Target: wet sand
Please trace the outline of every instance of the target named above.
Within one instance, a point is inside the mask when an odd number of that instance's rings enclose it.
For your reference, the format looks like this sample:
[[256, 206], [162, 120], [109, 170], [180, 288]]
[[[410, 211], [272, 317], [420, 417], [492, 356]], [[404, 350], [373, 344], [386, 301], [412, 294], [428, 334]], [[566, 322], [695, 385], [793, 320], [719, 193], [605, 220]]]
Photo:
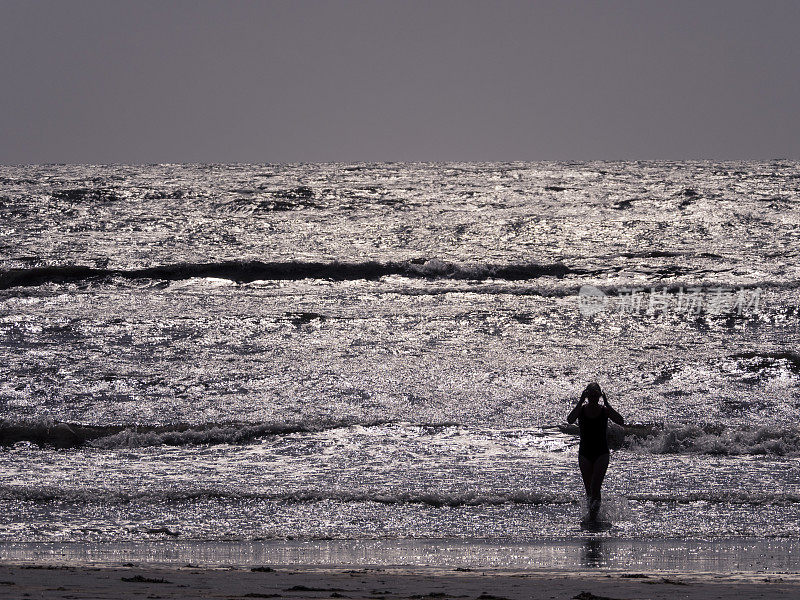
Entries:
[[587, 535], [582, 538], [516, 541], [508, 540], [452, 540], [444, 539], [201, 541], [172, 539], [141, 542], [0, 542], [0, 564], [56, 565], [117, 567], [125, 563], [167, 567], [180, 567], [186, 564], [201, 565], [205, 568], [222, 567], [248, 568], [259, 565], [287, 568], [437, 568], [442, 569], [467, 568], [477, 572], [487, 569], [526, 571], [580, 572], [609, 571], [653, 573], [800, 573], [800, 540], [791, 538], [776, 539], [752, 538], [709, 540], [663, 539], [622, 539], [604, 536]]
[[429, 568], [330, 569], [326, 568], [202, 568], [192, 565], [177, 567], [135, 566], [109, 567], [5, 564], [0, 567], [0, 598], [25, 598], [66, 599], [87, 598], [108, 599], [159, 598], [279, 598], [288, 600], [334, 598], [382, 600], [429, 600], [462, 598], [472, 600], [576, 599], [580, 600], [684, 598], [690, 600], [733, 598], [740, 600], [760, 598], [800, 598], [800, 575], [684, 573], [592, 572], [485, 570], [478, 571]]
[[343, 540], [235, 542], [67, 543], [0, 543], [0, 598], [278, 598], [286, 600], [336, 598], [383, 600], [530, 600], [534, 599], [623, 600], [680, 598], [702, 600], [720, 598], [800, 598], [800, 566], [797, 540], [746, 539], [709, 541], [687, 540], [618, 540], [590, 537], [584, 540], [558, 540], [526, 542], [435, 540]]

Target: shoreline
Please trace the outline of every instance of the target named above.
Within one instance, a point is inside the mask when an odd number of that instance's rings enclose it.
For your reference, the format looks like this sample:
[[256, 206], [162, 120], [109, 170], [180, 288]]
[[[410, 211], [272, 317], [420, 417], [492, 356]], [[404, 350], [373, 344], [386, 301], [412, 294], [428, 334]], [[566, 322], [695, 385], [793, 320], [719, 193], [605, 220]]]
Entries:
[[264, 565], [283, 568], [421, 568], [566, 572], [639, 571], [650, 573], [800, 573], [800, 538], [743, 538], [711, 540], [662, 539], [637, 540], [588, 535], [582, 538], [526, 540], [522, 541], [429, 539], [355, 540], [199, 541], [164, 540], [141, 542], [0, 542], [0, 564], [44, 566], [49, 565], [110, 568], [130, 563], [170, 569], [190, 563], [209, 569], [228, 567], [244, 569]]
[[689, 573], [666, 576], [656, 573], [604, 571], [570, 573], [565, 571], [488, 569], [479, 571], [427, 568], [324, 569], [311, 567], [284, 569], [265, 566], [248, 569], [224, 568], [205, 568], [190, 564], [170, 568], [132, 565], [109, 567], [1, 564], [0, 569], [0, 598], [143, 598], [280, 598], [288, 600], [333, 598], [361, 600], [435, 600], [453, 598], [476, 600], [519, 600], [571, 598], [580, 600], [665, 599], [679, 597], [691, 600], [735, 597], [741, 600], [760, 598], [787, 599], [800, 595], [800, 574], [773, 576], [746, 574]]

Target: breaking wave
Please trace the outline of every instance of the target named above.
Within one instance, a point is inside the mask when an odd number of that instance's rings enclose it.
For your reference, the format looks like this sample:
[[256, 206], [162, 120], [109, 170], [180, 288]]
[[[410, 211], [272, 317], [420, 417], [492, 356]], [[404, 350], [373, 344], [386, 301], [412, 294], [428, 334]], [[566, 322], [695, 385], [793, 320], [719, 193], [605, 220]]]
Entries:
[[118, 503], [147, 501], [178, 502], [198, 500], [258, 500], [291, 503], [308, 503], [330, 501], [346, 503], [362, 503], [371, 502], [390, 505], [401, 504], [415, 504], [439, 507], [482, 506], [513, 504], [526, 505], [577, 504], [579, 500], [567, 494], [555, 494], [543, 492], [516, 492], [500, 493], [471, 491], [462, 493], [424, 492], [310, 490], [277, 493], [221, 488], [131, 490], [103, 489], [78, 489], [55, 486], [26, 487], [11, 485], [0, 485], [0, 500], [18, 500], [34, 502], [55, 502], [60, 501]]
[[115, 425], [94, 426], [60, 422], [36, 421], [12, 421], [0, 420], [0, 446], [9, 446], [22, 442], [57, 448], [73, 448], [85, 446], [108, 449], [156, 446], [180, 446], [248, 443], [266, 436], [316, 432], [359, 425], [374, 426], [388, 423], [387, 421], [359, 422], [351, 420], [343, 420], [330, 422], [268, 423], [253, 424], [241, 423], [208, 423], [196, 425], [135, 426]]
[[283, 262], [233, 261], [205, 263], [180, 263], [136, 269], [115, 269], [73, 265], [52, 266], [12, 269], [0, 271], [0, 290], [20, 286], [35, 286], [47, 283], [62, 283], [111, 278], [134, 279], [149, 279], [173, 281], [201, 277], [211, 277], [246, 283], [261, 280], [283, 280], [326, 279], [339, 281], [352, 280], [372, 280], [391, 275], [396, 275], [414, 278], [437, 278], [471, 280], [502, 279], [514, 281], [532, 279], [548, 276], [561, 278], [571, 274], [586, 274], [585, 270], [568, 267], [560, 263], [545, 264], [531, 263], [500, 265], [467, 265], [433, 259], [429, 260], [398, 262], [312, 262], [290, 261]]
[[[744, 455], [800, 456], [800, 428], [766, 426], [747, 428], [737, 428], [718, 425], [684, 425], [664, 426], [660, 424], [640, 424], [621, 427], [609, 423], [607, 439], [611, 450], [623, 449], [644, 454], [696, 454], [737, 456]], [[578, 436], [578, 425], [558, 425], [558, 429], [563, 433]]]
[[[741, 352], [731, 355], [726, 361], [722, 361], [720, 366], [724, 369], [731, 366], [735, 367], [734, 373], [739, 375], [741, 379], [751, 382], [755, 382], [777, 376], [788, 374], [796, 376], [800, 375], [800, 353], [789, 350], [780, 350], [778, 351], [753, 351]], [[733, 365], [724, 364], [733, 360]]]
[[[0, 270], [0, 290], [53, 284], [128, 281], [172, 282], [200, 278], [216, 278], [243, 285], [259, 281], [297, 281], [307, 279], [335, 281], [379, 280], [385, 277], [397, 276], [422, 282], [436, 280], [442, 283], [434, 286], [400, 286], [392, 291], [405, 295], [437, 295], [463, 291], [463, 285], [469, 282], [472, 291], [488, 294], [501, 294], [563, 297], [580, 295], [584, 278], [596, 278], [614, 274], [619, 268], [597, 266], [586, 268], [559, 263], [477, 264], [455, 263], [434, 258], [405, 261], [320, 262], [310, 261], [234, 261], [165, 264], [135, 269], [121, 269], [80, 265], [64, 265], [29, 267]], [[764, 289], [793, 290], [800, 288], [800, 279], [764, 279], [750, 282], [732, 282], [723, 287], [739, 290]], [[689, 281], [675, 280], [657, 289], [667, 294], [678, 294], [698, 283]], [[595, 286], [600, 295], [615, 298], [629, 289], [621, 284], [599, 284]], [[669, 271], [674, 277], [677, 271]]]
[[682, 425], [650, 430], [627, 436], [625, 445], [628, 449], [638, 452], [660, 454], [754, 455], [800, 456], [800, 430], [791, 427], [781, 428], [766, 426], [750, 428], [731, 428], [720, 426], [696, 425]]
[[643, 494], [633, 494], [627, 497], [630, 500], [641, 502], [684, 504], [698, 503], [748, 505], [754, 506], [771, 505], [784, 506], [790, 504], [800, 503], [800, 494], [796, 493], [772, 492], [768, 493], [733, 490], [716, 490], [712, 491], [701, 491]]
[[[12, 446], [19, 443], [63, 449], [84, 447], [106, 449], [170, 446], [176, 447], [227, 444], [248, 444], [270, 436], [321, 432], [352, 427], [408, 426], [421, 428], [421, 434], [436, 433], [445, 428], [460, 426], [454, 422], [431, 423], [412, 423], [390, 420], [361, 421], [356, 419], [328, 420], [314, 420], [295, 422], [244, 423], [240, 422], [156, 425], [90, 425], [42, 420], [0, 420], [0, 446]], [[718, 425], [685, 425], [635, 424], [622, 427], [609, 423], [608, 442], [611, 449], [647, 454], [675, 454], [800, 456], [800, 428], [767, 426], [748, 428], [737, 428]], [[555, 430], [577, 438], [579, 428], [575, 425], [555, 425], [541, 428]]]
[[[476, 506], [529, 505], [579, 505], [583, 497], [565, 493], [550, 493], [541, 491], [493, 492], [468, 491], [462, 492], [409, 492], [369, 490], [364, 491], [328, 490], [300, 490], [284, 492], [257, 491], [222, 487], [174, 489], [139, 489], [135, 490], [70, 488], [58, 486], [25, 486], [0, 484], [0, 501], [23, 501], [40, 503], [55, 502], [69, 502], [115, 504], [151, 502], [174, 503], [200, 501], [262, 501], [295, 504], [326, 502], [351, 503], [374, 503], [388, 505], [420, 505], [438, 508], [452, 508]], [[783, 506], [800, 502], [800, 494], [788, 492], [755, 492], [735, 490], [700, 491], [632, 494], [623, 497], [626, 501], [677, 504], [704, 503], [712, 504], [773, 505]]]

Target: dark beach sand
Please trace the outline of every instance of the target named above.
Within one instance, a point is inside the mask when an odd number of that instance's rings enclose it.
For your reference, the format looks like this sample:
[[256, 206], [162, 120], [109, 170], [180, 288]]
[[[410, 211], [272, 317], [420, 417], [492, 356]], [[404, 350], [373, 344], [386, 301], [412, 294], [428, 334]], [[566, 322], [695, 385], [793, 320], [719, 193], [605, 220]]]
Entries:
[[579, 599], [583, 600], [684, 598], [692, 600], [724, 598], [748, 599], [753, 598], [800, 598], [800, 578], [796, 575], [750, 575], [634, 573], [612, 572], [515, 571], [503, 570], [461, 571], [429, 568], [343, 569], [295, 568], [291, 569], [257, 570], [232, 568], [162, 567], [131, 566], [119, 567], [5, 565], [0, 568], [0, 598], [47, 598], [60, 599], [93, 598], [125, 599], [140, 598], [281, 598], [286, 600], [333, 598], [394, 600], [446, 600], [452, 598], [479, 600]]

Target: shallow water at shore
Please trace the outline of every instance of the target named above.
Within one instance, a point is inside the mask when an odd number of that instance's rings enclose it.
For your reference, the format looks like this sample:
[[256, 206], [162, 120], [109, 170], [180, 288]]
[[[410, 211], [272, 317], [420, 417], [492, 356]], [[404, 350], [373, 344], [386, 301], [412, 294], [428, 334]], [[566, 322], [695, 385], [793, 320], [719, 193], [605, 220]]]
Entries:
[[800, 569], [800, 542], [795, 540], [740, 538], [717, 541], [668, 539], [652, 540], [629, 540], [609, 539], [601, 535], [586, 535], [581, 539], [558, 539], [516, 543], [466, 540], [337, 540], [245, 542], [57, 543], [0, 543], [0, 563], [117, 566], [126, 563], [169, 566], [197, 565], [205, 567], [229, 566], [239, 568], [269, 565], [273, 567], [360, 568], [391, 567], [395, 566], [441, 568], [564, 571], [592, 569], [638, 571], [650, 573], [669, 572], [694, 573], [797, 573]]

